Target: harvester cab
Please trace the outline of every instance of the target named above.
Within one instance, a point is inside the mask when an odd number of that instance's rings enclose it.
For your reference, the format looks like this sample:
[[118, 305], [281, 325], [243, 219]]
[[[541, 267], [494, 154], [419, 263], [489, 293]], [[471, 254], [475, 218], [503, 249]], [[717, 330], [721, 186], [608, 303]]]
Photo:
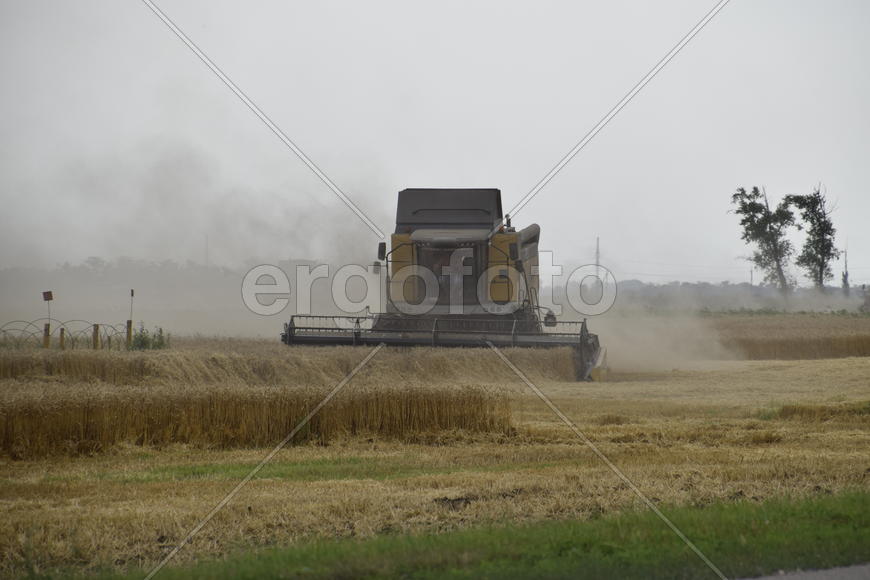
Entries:
[[288, 344], [374, 344], [477, 347], [492, 345], [507, 347], [571, 347], [576, 379], [587, 380], [602, 377], [606, 361], [597, 336], [588, 332], [585, 320], [578, 322], [558, 322], [554, 313], [539, 304], [538, 248], [540, 226], [532, 224], [520, 230], [512, 227], [510, 217], [502, 214], [500, 189], [405, 189], [398, 194], [396, 226], [389, 243], [383, 242], [378, 245], [378, 260], [387, 266], [385, 313], [361, 316], [321, 316], [297, 314], [285, 325], [282, 341]]

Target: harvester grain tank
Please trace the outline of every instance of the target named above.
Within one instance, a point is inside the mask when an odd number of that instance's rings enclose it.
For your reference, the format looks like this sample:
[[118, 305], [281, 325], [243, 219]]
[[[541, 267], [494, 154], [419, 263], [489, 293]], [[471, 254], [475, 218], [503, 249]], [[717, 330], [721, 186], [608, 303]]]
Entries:
[[296, 314], [285, 325], [281, 340], [288, 345], [307, 344], [357, 345], [378, 344], [414, 346], [479, 347], [491, 344], [501, 347], [571, 347], [576, 379], [583, 380], [598, 378], [604, 371], [606, 355], [596, 335], [589, 332], [585, 320], [577, 322], [557, 321], [553, 313], [539, 304], [538, 247], [541, 228], [535, 223], [517, 231], [502, 213], [500, 189], [405, 189], [398, 194], [396, 226], [389, 243], [378, 244], [378, 260], [387, 264], [387, 298], [385, 312], [366, 316], [332, 316]]

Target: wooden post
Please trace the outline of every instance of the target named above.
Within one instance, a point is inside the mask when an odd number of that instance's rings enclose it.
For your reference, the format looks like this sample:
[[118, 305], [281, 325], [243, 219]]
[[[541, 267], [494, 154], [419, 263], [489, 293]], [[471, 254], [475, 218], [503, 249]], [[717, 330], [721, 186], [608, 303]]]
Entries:
[[93, 349], [99, 349], [100, 347], [99, 324], [94, 324], [93, 327], [92, 343]]
[[60, 350], [64, 350], [65, 348], [65, 329], [66, 328], [62, 327], [59, 330], [59, 344]]
[[44, 324], [43, 343], [43, 348], [50, 348], [50, 323], [48, 322]]
[[131, 318], [126, 321], [126, 345], [128, 350], [132, 350], [132, 335], [133, 337], [132, 328], [133, 323]]

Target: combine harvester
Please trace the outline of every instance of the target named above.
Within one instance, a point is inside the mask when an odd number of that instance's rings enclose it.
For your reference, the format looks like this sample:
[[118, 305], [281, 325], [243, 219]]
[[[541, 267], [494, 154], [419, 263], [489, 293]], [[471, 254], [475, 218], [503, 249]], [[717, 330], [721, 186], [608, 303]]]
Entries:
[[389, 250], [383, 241], [378, 248], [378, 260], [387, 266], [387, 305], [385, 313], [361, 316], [294, 315], [284, 326], [282, 341], [289, 345], [373, 345], [381, 343], [405, 346], [486, 347], [489, 343], [501, 347], [571, 347], [576, 380], [601, 380], [606, 370], [606, 350], [600, 347], [597, 335], [588, 332], [586, 322], [559, 322], [551, 310], [539, 306], [538, 247], [540, 228], [536, 223], [518, 231], [511, 226], [509, 215], [503, 223], [500, 189], [406, 189], [399, 192], [396, 223]]

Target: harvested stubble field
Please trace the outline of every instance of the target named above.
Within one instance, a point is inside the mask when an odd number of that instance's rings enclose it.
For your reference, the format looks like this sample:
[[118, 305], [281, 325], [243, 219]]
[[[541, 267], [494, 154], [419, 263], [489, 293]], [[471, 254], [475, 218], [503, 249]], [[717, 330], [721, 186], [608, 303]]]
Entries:
[[[0, 351], [0, 435], [2, 442], [0, 569], [6, 575], [56, 570], [139, 569], [156, 564], [265, 454], [322, 395], [364, 357], [366, 349], [338, 348], [290, 349], [264, 340], [179, 339], [171, 351], [139, 353]], [[485, 350], [384, 349], [324, 410], [295, 443], [281, 451], [176, 559], [179, 564], [255, 548], [314, 540], [444, 532], [482, 525], [593, 518], [642, 507], [635, 497], [492, 353]], [[721, 502], [752, 502], [785, 496], [798, 498], [870, 489], [870, 358], [746, 361], [720, 344], [711, 361], [698, 356], [657, 357], [659, 365], [627, 364], [606, 383], [574, 383], [565, 352], [514, 350], [505, 352], [645, 494], [662, 505], [703, 506]], [[807, 322], [799, 317], [703, 320], [706, 329], [720, 324], [725, 341], [740, 326], [748, 338], [765, 323], [785, 325], [780, 337]], [[635, 344], [622, 343], [616, 359], [628, 362]], [[820, 317], [832, 334], [841, 317]]]

